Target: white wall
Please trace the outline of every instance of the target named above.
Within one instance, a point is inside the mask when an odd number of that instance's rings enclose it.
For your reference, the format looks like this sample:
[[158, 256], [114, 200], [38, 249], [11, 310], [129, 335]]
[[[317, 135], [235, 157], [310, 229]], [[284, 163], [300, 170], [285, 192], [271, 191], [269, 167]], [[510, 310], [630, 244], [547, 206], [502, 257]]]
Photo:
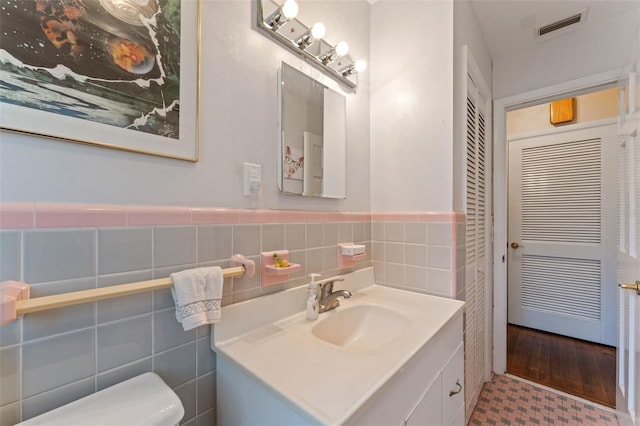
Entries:
[[[277, 70], [283, 59], [294, 65], [304, 65], [303, 61], [253, 29], [256, 13], [254, 0], [202, 0], [202, 33], [201, 100], [200, 115], [201, 123], [200, 162], [193, 163], [70, 143], [0, 131], [0, 201], [173, 205], [248, 208], [283, 208], [352, 211], [368, 211], [370, 206], [369, 153], [369, 94], [368, 71], [361, 76], [357, 95], [349, 94], [347, 101], [347, 176], [347, 200], [325, 200], [280, 195], [276, 188], [276, 170]], [[336, 43], [342, 39], [347, 40], [354, 55], [368, 59], [370, 26], [369, 5], [366, 1], [332, 2], [329, 7], [328, 3], [301, 0], [300, 5], [300, 19], [309, 25], [320, 19], [327, 27], [327, 40]], [[242, 165], [244, 161], [263, 164], [263, 189], [259, 199], [253, 202], [242, 194]], [[319, 78], [320, 72], [306, 65]]]
[[463, 46], [468, 45], [468, 51], [473, 57], [490, 92], [491, 91], [492, 75], [492, 58], [470, 1], [454, 1], [454, 70], [455, 74], [453, 91], [454, 107], [453, 146], [453, 211], [464, 211], [464, 203], [466, 179], [466, 93], [463, 93], [463, 82], [466, 81], [467, 70], [462, 62]]
[[573, 80], [616, 69], [624, 66], [639, 24], [637, 11], [632, 11], [614, 18], [593, 23], [586, 23], [582, 29], [541, 42], [531, 48], [522, 50], [499, 58], [494, 58], [493, 91], [494, 100]]
[[371, 201], [372, 211], [452, 211], [453, 51], [453, 1], [378, 1], [371, 6]]

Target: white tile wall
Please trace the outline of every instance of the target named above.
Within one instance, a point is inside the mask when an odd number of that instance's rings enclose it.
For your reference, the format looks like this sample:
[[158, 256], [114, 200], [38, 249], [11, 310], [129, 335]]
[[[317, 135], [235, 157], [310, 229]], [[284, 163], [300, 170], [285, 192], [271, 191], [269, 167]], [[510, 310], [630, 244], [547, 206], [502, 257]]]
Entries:
[[375, 272], [376, 281], [380, 284], [447, 297], [453, 297], [451, 286], [452, 276], [456, 272], [451, 260], [452, 228], [452, 223], [396, 222], [373, 221], [371, 227], [371, 254]]

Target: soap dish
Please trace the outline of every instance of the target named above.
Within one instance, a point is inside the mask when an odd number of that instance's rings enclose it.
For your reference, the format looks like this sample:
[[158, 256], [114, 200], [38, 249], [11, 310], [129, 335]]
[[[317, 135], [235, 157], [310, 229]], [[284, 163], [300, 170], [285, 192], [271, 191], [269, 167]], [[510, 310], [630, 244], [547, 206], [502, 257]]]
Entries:
[[283, 267], [278, 267], [275, 265], [274, 254], [276, 254], [283, 260], [289, 261], [289, 250], [279, 250], [279, 251], [261, 252], [261, 286], [265, 287], [284, 283], [289, 279], [289, 275], [298, 272], [302, 270], [302, 265], [294, 263], [289, 263], [289, 266]]
[[285, 267], [277, 267], [274, 265], [266, 265], [265, 268], [268, 274], [281, 275], [286, 275], [297, 272], [301, 271], [301, 264], [289, 263], [289, 266]]
[[366, 258], [366, 246], [364, 245], [355, 244], [351, 242], [347, 243], [340, 243], [337, 248], [338, 254], [338, 266], [340, 269], [347, 268], [354, 266], [356, 262]]
[[349, 256], [365, 255], [365, 245], [355, 244], [340, 244], [342, 255]]

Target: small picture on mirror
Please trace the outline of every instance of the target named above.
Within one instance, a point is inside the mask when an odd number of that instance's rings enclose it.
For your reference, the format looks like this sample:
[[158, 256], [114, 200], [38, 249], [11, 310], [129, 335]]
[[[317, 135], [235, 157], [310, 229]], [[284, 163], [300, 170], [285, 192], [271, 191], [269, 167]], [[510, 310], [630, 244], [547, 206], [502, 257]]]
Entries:
[[302, 181], [304, 173], [304, 161], [303, 150], [286, 145], [285, 148], [285, 156], [284, 163], [285, 179], [290, 179]]

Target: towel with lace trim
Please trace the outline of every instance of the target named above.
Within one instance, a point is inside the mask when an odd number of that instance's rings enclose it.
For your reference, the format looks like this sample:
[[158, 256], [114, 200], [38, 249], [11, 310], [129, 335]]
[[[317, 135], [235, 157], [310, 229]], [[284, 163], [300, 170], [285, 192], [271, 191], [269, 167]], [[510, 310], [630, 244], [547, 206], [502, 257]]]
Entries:
[[174, 284], [171, 291], [176, 307], [176, 318], [182, 325], [185, 331], [204, 325], [211, 324], [219, 321], [221, 317], [221, 301], [224, 276], [221, 267], [203, 267], [170, 274]]

